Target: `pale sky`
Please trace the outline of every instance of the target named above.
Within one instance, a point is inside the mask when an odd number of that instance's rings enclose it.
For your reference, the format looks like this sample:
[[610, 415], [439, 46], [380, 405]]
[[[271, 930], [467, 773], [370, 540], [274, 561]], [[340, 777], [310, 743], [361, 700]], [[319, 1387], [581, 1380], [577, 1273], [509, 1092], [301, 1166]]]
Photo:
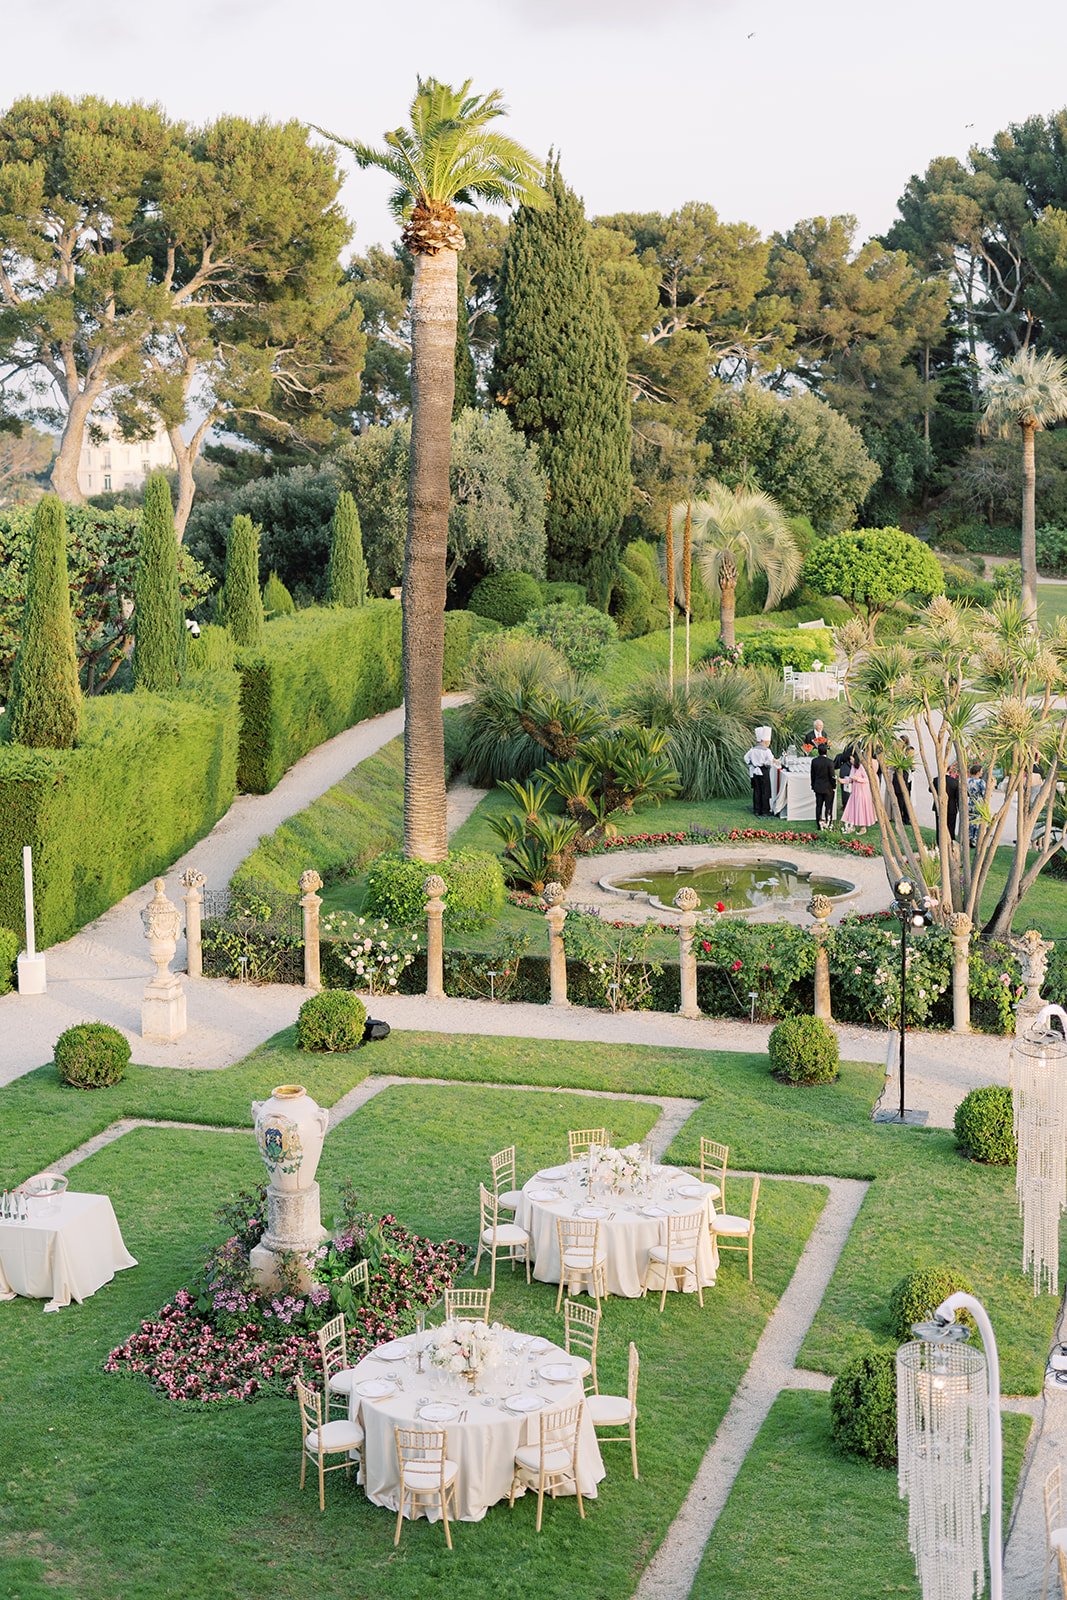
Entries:
[[[173, 117], [204, 121], [223, 112], [311, 121], [372, 143], [403, 120], [417, 73], [503, 90], [510, 109], [509, 132], [540, 155], [557, 147], [566, 179], [583, 195], [589, 213], [671, 209], [689, 199], [711, 202], [727, 220], [747, 220], [766, 233], [815, 214], [855, 213], [862, 237], [888, 227], [905, 181], [938, 154], [964, 155], [1008, 123], [1067, 105], [1067, 9], [1062, 0], [1034, 0], [1013, 9], [1001, 0], [809, 0], [472, 0], [389, 4], [376, 0], [102, 0], [0, 0], [0, 108], [22, 94], [94, 92], [109, 98], [158, 100]], [[396, 236], [384, 202], [390, 184], [382, 174], [354, 172], [342, 193], [361, 248]]]

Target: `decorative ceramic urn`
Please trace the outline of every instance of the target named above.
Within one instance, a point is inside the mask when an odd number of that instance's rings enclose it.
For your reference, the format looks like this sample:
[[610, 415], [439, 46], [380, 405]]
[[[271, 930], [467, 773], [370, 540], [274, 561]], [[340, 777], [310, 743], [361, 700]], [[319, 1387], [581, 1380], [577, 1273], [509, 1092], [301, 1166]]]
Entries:
[[303, 1086], [286, 1084], [274, 1088], [270, 1099], [252, 1104], [258, 1146], [269, 1175], [269, 1185], [274, 1190], [290, 1194], [308, 1190], [313, 1186], [329, 1120], [329, 1112], [317, 1104]]

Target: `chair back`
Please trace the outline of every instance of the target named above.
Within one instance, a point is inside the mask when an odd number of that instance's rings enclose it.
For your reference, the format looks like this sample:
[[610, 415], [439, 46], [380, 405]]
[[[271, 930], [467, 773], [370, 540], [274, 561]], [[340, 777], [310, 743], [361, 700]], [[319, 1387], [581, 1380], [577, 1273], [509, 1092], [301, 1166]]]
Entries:
[[481, 1231], [491, 1230], [495, 1243], [495, 1236], [499, 1223], [499, 1207], [495, 1192], [488, 1190], [484, 1184], [480, 1184]]
[[359, 1261], [343, 1275], [341, 1281], [355, 1289], [360, 1289], [365, 1298], [369, 1293], [369, 1261], [365, 1258]]
[[499, 1196], [503, 1192], [507, 1192], [516, 1188], [516, 1149], [513, 1145], [491, 1156], [490, 1161], [494, 1193]]
[[573, 1218], [557, 1217], [557, 1234], [561, 1260], [566, 1253], [576, 1253], [583, 1257], [588, 1257], [590, 1268], [597, 1259], [599, 1242], [599, 1221]]
[[718, 1182], [720, 1190], [719, 1201], [720, 1208], [725, 1210], [725, 1188], [729, 1150], [728, 1146], [701, 1135], [700, 1146], [700, 1175], [702, 1181], [706, 1181], [707, 1172], [711, 1171]]
[[760, 1178], [757, 1174], [753, 1179], [750, 1201], [749, 1218], [750, 1228], [754, 1227], [755, 1218], [760, 1189]]
[[628, 1398], [632, 1408], [636, 1409], [636, 1402], [639, 1376], [640, 1360], [636, 1345], [631, 1341], [629, 1347], [628, 1377], [627, 1392]]
[[570, 1454], [570, 1476], [576, 1476], [580, 1426], [584, 1409], [584, 1401], [552, 1412], [541, 1411], [539, 1441], [542, 1464], [548, 1451], [561, 1448]]
[[1052, 1534], [1063, 1526], [1062, 1466], [1058, 1462], [1049, 1472], [1044, 1482], [1044, 1503], [1046, 1538], [1050, 1548]]
[[446, 1289], [443, 1295], [445, 1320], [453, 1319], [488, 1322], [492, 1291], [488, 1289], [464, 1288], [462, 1289]]
[[332, 1375], [348, 1367], [344, 1315], [338, 1315], [322, 1325], [316, 1332], [323, 1366], [324, 1380], [327, 1386]]
[[610, 1146], [610, 1137], [606, 1127], [578, 1129], [568, 1131], [569, 1160], [573, 1162], [588, 1152], [592, 1146], [605, 1147]]
[[676, 1250], [698, 1248], [706, 1225], [706, 1215], [702, 1208], [693, 1212], [680, 1215], [671, 1214], [666, 1217], [666, 1246], [669, 1255], [673, 1256]]
[[322, 1424], [322, 1403], [320, 1393], [306, 1384], [298, 1375], [295, 1379], [295, 1390], [301, 1415], [302, 1439], [306, 1440], [308, 1435], [314, 1433], [319, 1437]]
[[402, 1487], [404, 1483], [405, 1472], [408, 1467], [417, 1467], [420, 1472], [438, 1472], [442, 1494], [444, 1489], [444, 1478], [447, 1449], [447, 1433], [443, 1430], [429, 1430], [407, 1429], [396, 1426], [394, 1430], [396, 1456]]
[[564, 1302], [564, 1349], [569, 1354], [578, 1353], [590, 1363], [591, 1370], [584, 1381], [588, 1393], [590, 1384], [593, 1393], [598, 1393], [597, 1354], [601, 1309], [594, 1304], [586, 1305], [568, 1298]]

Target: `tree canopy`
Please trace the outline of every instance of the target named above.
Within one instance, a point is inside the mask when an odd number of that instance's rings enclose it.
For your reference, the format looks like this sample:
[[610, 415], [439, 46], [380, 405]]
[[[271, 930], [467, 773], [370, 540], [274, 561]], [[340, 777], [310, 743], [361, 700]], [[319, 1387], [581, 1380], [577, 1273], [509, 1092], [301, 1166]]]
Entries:
[[818, 593], [842, 598], [857, 613], [865, 614], [870, 632], [876, 617], [898, 601], [910, 596], [928, 599], [943, 592], [943, 573], [936, 557], [926, 544], [897, 528], [885, 527], [841, 533], [816, 543], [804, 560], [801, 578]]

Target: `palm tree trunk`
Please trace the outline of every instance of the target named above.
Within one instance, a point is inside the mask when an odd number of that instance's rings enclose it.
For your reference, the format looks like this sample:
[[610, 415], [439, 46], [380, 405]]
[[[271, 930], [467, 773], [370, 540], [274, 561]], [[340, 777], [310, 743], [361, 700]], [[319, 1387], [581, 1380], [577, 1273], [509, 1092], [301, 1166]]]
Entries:
[[1037, 611], [1036, 524], [1035, 424], [1024, 420], [1021, 424], [1023, 447], [1021, 537], [1021, 565], [1022, 569], [1021, 600], [1023, 615], [1032, 620], [1036, 620]]
[[738, 568], [730, 551], [724, 549], [720, 555], [718, 582], [720, 590], [720, 635], [724, 644], [732, 648], [736, 644], [735, 625], [736, 590], [738, 579]]
[[436, 863], [447, 855], [447, 843], [442, 698], [451, 432], [457, 316], [457, 254], [446, 247], [435, 254], [416, 254], [410, 308], [412, 339], [411, 389], [412, 425], [408, 521], [403, 580], [403, 675], [405, 710], [404, 854], [408, 857]]

